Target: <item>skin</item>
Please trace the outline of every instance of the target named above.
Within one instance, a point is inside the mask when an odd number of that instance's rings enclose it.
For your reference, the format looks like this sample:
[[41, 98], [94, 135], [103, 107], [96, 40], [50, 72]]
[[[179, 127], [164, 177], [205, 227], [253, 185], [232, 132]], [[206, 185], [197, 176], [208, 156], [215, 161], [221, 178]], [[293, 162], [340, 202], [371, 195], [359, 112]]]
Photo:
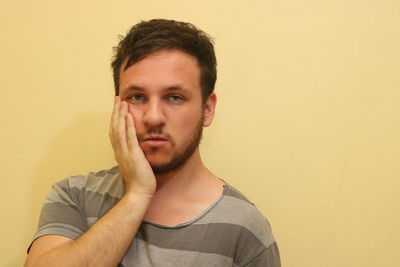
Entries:
[[195, 58], [179, 50], [162, 50], [148, 56], [120, 73], [120, 96], [116, 97], [110, 125], [110, 138], [123, 180], [125, 192], [120, 201], [85, 233], [75, 240], [55, 235], [47, 235], [34, 240], [24, 266], [117, 266], [134, 238], [140, 225], [143, 220], [171, 226], [187, 221], [197, 215], [220, 197], [222, 189], [223, 182], [214, 176], [204, 165], [201, 160], [198, 145], [194, 148], [193, 153], [178, 167], [165, 172], [154, 173], [153, 169], [167, 165], [176, 159], [176, 156], [182, 154], [193, 141], [193, 135], [202, 127], [209, 126], [213, 119], [216, 101], [216, 95], [212, 95], [203, 103], [201, 99], [201, 90], [199, 80], [200, 72]]

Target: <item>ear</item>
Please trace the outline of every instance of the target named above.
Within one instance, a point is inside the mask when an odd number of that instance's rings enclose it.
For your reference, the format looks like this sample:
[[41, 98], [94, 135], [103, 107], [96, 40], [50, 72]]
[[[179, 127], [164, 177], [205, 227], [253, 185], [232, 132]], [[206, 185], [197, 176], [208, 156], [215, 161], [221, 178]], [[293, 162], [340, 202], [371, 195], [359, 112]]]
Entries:
[[205, 103], [203, 105], [203, 114], [204, 118], [203, 123], [203, 127], [207, 127], [212, 124], [211, 123], [214, 117], [217, 99], [216, 94], [214, 93], [212, 93], [207, 99]]

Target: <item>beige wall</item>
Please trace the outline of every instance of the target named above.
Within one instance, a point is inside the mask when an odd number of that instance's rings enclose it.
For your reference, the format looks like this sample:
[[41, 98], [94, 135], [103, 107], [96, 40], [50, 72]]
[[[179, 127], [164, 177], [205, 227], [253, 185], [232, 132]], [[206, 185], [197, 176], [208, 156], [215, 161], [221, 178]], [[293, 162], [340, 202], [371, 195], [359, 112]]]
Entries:
[[399, 0], [273, 1], [165, 1], [22, 1], [2, 0], [0, 10], [0, 38], [1, 78], [0, 82], [1, 150], [1, 219], [0, 266], [21, 266], [26, 249], [35, 230], [42, 201], [52, 183], [69, 175], [110, 167], [114, 164], [112, 151], [108, 141], [107, 131], [113, 92], [110, 67], [111, 48], [118, 41], [117, 34], [124, 34], [129, 27], [140, 20], [159, 17], [191, 21], [215, 37], [219, 68], [217, 117], [212, 127], [207, 129], [202, 147], [204, 159], [215, 173], [248, 195], [269, 219], [280, 247], [283, 265], [289, 267], [360, 267], [371, 266], [394, 267], [400, 265], [400, 210], [400, 4]]

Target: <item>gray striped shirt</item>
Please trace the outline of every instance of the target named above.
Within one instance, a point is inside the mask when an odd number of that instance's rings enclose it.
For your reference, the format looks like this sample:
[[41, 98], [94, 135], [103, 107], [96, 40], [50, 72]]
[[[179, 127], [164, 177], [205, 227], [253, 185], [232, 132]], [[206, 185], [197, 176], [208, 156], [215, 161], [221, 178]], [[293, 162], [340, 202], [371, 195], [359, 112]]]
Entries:
[[[160, 225], [145, 221], [141, 225], [136, 236], [121, 262], [119, 266], [219, 266], [248, 266], [277, 267], [281, 265], [277, 245], [267, 221], [257, 208], [239, 192], [232, 187], [226, 184], [221, 197], [207, 209], [197, 216], [189, 221], [172, 227]], [[39, 222], [39, 228], [33, 239], [50, 234], [60, 235], [76, 239], [119, 201], [123, 194], [123, 183], [117, 167], [114, 168], [84, 175], [70, 177], [54, 184], [47, 197], [43, 206]]]

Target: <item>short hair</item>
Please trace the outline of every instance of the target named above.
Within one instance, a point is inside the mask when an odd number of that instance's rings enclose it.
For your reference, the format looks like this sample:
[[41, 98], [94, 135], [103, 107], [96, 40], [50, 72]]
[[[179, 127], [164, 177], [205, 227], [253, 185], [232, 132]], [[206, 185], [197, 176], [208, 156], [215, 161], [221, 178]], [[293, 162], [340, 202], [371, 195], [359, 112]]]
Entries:
[[143, 21], [135, 25], [130, 29], [125, 37], [122, 36], [118, 46], [114, 47], [114, 56], [111, 64], [113, 71], [115, 94], [119, 96], [119, 83], [121, 68], [126, 60], [124, 70], [140, 60], [154, 52], [164, 49], [177, 49], [196, 57], [200, 72], [200, 81], [201, 93], [203, 102], [213, 93], [217, 76], [215, 51], [212, 38], [200, 29], [196, 28], [193, 24], [189, 23], [163, 19], [155, 19], [147, 21]]

